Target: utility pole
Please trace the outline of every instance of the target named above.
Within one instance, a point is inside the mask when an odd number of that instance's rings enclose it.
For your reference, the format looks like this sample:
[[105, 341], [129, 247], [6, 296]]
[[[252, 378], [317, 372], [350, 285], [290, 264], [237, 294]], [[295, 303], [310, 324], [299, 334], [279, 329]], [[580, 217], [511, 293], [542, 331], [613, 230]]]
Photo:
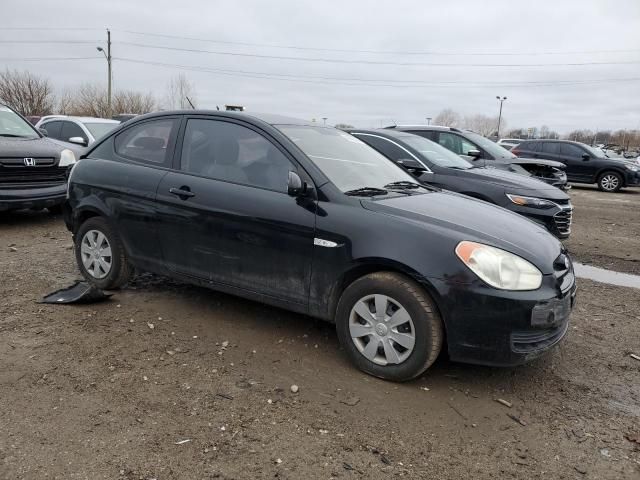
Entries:
[[499, 140], [500, 138], [500, 126], [501, 122], [502, 106], [503, 102], [508, 98], [506, 96], [501, 98], [500, 96], [496, 96], [496, 98], [500, 103], [499, 112], [499, 116], [497, 130], [497, 136]]
[[106, 54], [104, 50], [101, 46], [96, 47], [98, 51], [103, 53], [107, 61], [108, 67], [107, 107], [107, 117], [111, 118], [112, 114], [112, 106], [111, 108], [112, 100], [112, 67], [111, 44], [111, 36], [110, 31], [111, 30], [107, 29], [107, 50]]

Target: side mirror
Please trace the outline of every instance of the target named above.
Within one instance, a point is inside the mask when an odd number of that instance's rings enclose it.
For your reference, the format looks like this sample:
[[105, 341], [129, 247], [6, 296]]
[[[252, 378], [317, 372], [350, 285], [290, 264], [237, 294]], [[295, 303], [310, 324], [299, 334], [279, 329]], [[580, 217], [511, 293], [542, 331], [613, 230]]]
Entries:
[[300, 196], [303, 192], [303, 183], [299, 175], [293, 171], [289, 171], [288, 177], [287, 194], [290, 196], [295, 197]]
[[44, 128], [40, 128], [38, 129], [40, 133], [46, 137], [48, 137], [48, 131]]
[[481, 155], [481, 151], [477, 150], [473, 149], [475, 150], [469, 150], [467, 153], [467, 155], [471, 157], [475, 160], [480, 158], [482, 154]]
[[581, 157], [583, 161], [587, 161], [591, 159], [590, 155], [585, 153], [585, 154], [581, 155], [583, 156]]
[[84, 138], [80, 137], [71, 137], [67, 140], [71, 143], [78, 144], [84, 146], [88, 145], [87, 144], [87, 142]]
[[423, 172], [427, 170], [421, 163], [414, 159], [404, 158], [406, 159], [399, 159], [396, 163], [402, 167], [408, 170], [418, 171], [419, 172]]

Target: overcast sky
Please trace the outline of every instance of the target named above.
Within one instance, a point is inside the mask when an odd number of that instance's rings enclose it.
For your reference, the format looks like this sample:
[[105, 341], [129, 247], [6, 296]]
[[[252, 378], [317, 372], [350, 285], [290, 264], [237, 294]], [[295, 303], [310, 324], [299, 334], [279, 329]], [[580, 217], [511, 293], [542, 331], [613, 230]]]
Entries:
[[[564, 133], [576, 128], [607, 129], [640, 128], [640, 0], [468, 1], [427, 2], [423, 0], [367, 1], [326, 1], [280, 0], [266, 1], [170, 0], [29, 2], [22, 0], [3, 0], [0, 34], [0, 67], [25, 69], [50, 78], [56, 87], [73, 87], [86, 82], [106, 82], [106, 62], [94, 45], [106, 46], [106, 27], [112, 30], [115, 88], [149, 91], [162, 98], [170, 78], [183, 71], [196, 87], [198, 107], [209, 108], [226, 104], [244, 104], [249, 111], [271, 112], [304, 118], [327, 118], [330, 124], [342, 122], [364, 127], [396, 123], [423, 123], [447, 106], [463, 114], [497, 115], [496, 95], [507, 96], [503, 113], [509, 127], [547, 126]], [[29, 61], [25, 58], [96, 57], [83, 60]], [[135, 34], [131, 32], [198, 38], [194, 40]], [[177, 50], [205, 50], [219, 54]], [[23, 27], [39, 27], [35, 30], [17, 30]], [[88, 43], [57, 43], [53, 41], [71, 41]]]

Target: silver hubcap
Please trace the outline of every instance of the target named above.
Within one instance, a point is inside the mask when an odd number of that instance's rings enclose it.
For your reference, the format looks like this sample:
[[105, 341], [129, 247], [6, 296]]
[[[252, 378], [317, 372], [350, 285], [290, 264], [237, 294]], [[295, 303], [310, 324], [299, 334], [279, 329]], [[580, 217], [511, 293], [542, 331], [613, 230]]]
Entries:
[[97, 279], [102, 279], [108, 275], [112, 266], [112, 253], [110, 245], [107, 239], [103, 233], [97, 230], [88, 230], [82, 238], [80, 249], [83, 266], [88, 273], [93, 277]]
[[415, 329], [411, 318], [407, 311], [401, 304], [390, 297], [378, 294], [365, 296], [356, 302], [350, 313], [349, 322], [349, 331], [355, 346], [364, 357], [377, 364], [383, 366], [403, 363], [411, 354], [415, 345]]
[[619, 181], [617, 177], [613, 175], [607, 175], [602, 178], [601, 183], [603, 189], [606, 190], [614, 190], [618, 187], [619, 183]]

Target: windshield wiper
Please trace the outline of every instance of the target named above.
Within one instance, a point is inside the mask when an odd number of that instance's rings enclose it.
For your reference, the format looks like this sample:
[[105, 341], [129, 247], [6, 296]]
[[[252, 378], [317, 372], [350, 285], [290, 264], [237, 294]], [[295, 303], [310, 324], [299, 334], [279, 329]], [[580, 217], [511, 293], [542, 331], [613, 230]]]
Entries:
[[371, 187], [364, 187], [355, 189], [344, 192], [345, 195], [354, 196], [370, 196], [381, 195], [385, 195], [389, 192], [386, 190], [381, 188]]
[[0, 133], [0, 137], [4, 137], [21, 138], [28, 138], [27, 136], [14, 134], [8, 133]]
[[407, 189], [415, 189], [423, 187], [421, 184], [409, 181], [396, 181], [398, 182], [393, 182], [386, 185], [383, 187], [390, 189], [398, 189], [402, 190]]

